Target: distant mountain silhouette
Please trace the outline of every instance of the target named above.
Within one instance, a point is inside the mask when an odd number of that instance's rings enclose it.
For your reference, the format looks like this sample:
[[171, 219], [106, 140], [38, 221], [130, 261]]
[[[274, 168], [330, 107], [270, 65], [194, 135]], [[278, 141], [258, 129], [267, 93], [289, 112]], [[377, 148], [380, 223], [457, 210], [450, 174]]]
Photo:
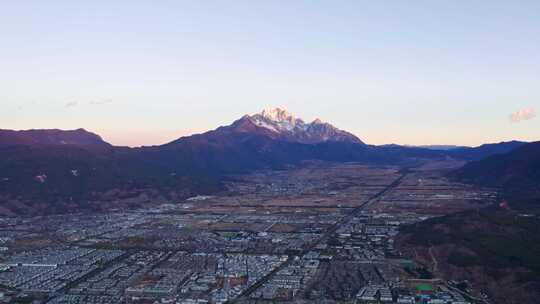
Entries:
[[101, 137], [95, 134], [82, 129], [65, 131], [56, 129], [41, 129], [17, 131], [0, 129], [0, 147], [22, 145], [32, 146], [45, 145], [85, 146], [109, 146], [111, 145], [104, 141]]
[[[99, 209], [123, 206], [122, 202], [128, 201], [130, 205], [161, 201], [173, 201], [197, 194], [214, 192], [221, 190], [221, 183], [228, 175], [262, 169], [283, 169], [310, 160], [337, 162], [359, 162], [367, 164], [413, 166], [427, 159], [442, 160], [450, 157], [460, 159], [480, 155], [473, 152], [475, 148], [467, 149], [463, 152], [443, 151], [394, 145], [388, 146], [374, 146], [365, 144], [353, 135], [325, 124], [321, 130], [315, 130], [321, 123], [316, 121], [307, 126], [282, 110], [277, 110], [273, 112], [275, 119], [271, 122], [284, 130], [278, 131], [259, 124], [253, 116], [245, 116], [229, 125], [205, 133], [182, 137], [165, 145], [138, 148], [116, 147], [105, 142], [97, 135], [81, 129], [70, 131], [52, 130], [0, 131], [0, 213], [23, 213], [66, 212], [88, 208]], [[490, 151], [499, 151], [496, 144]], [[268, 114], [255, 114], [262, 117]]]
[[522, 145], [506, 154], [493, 155], [482, 160], [471, 162], [455, 172], [454, 176], [464, 181], [487, 186], [503, 187], [506, 192], [511, 192], [515, 194], [519, 192], [525, 193], [540, 193], [540, 142], [534, 142]]
[[480, 146], [476, 147], [458, 147], [454, 149], [449, 149], [448, 151], [449, 155], [469, 160], [479, 160], [485, 158], [489, 156], [500, 154], [504, 154], [512, 151], [526, 144], [526, 142], [516, 141], [507, 141], [509, 142], [504, 142], [488, 144], [484, 144]]

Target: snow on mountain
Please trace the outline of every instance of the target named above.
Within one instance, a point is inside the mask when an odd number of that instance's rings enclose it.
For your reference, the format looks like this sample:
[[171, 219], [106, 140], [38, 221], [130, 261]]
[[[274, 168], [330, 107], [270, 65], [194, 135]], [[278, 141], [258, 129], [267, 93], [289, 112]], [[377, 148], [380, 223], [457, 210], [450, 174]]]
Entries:
[[358, 137], [348, 132], [338, 129], [330, 124], [317, 119], [310, 123], [307, 123], [301, 119], [296, 117], [292, 114], [285, 110], [280, 108], [264, 109], [261, 113], [246, 116], [242, 119], [247, 119], [256, 126], [266, 129], [272, 132], [274, 136], [283, 140], [305, 143], [317, 143], [331, 141], [349, 142], [362, 144], [363, 143]]
[[264, 127], [271, 130], [279, 133], [284, 132], [292, 132], [306, 129], [306, 125], [304, 121], [300, 119], [295, 117], [291, 114], [285, 110], [278, 108], [273, 108], [271, 109], [264, 109], [261, 113], [250, 116], [253, 121], [259, 126]]

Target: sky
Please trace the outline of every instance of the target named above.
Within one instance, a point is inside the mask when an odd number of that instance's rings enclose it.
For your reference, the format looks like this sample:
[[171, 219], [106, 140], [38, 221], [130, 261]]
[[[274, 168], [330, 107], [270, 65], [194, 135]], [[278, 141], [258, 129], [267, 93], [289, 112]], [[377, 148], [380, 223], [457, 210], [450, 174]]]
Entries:
[[514, 139], [530, 141], [540, 140], [540, 82], [540, 1], [240, 1], [120, 1], [36, 1], [0, 1], [0, 129], [59, 128], [64, 129], [84, 128], [99, 134], [112, 144], [133, 146], [161, 144], [182, 136], [206, 131], [269, 107], [280, 106], [308, 121], [319, 118], [353, 133], [369, 144], [403, 144], [416, 145], [439, 144], [473, 145]]

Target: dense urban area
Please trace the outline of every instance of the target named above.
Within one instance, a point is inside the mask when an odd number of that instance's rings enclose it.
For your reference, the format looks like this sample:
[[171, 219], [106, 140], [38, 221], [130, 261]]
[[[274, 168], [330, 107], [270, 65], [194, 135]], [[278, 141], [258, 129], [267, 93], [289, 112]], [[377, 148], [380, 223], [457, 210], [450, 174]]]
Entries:
[[540, 1], [136, 1], [0, 0], [0, 304], [540, 304]]
[[0, 301], [6, 303], [268, 303], [284, 302], [305, 303], [419, 303], [440, 304], [482, 303], [488, 301], [487, 296], [466, 282], [449, 281], [435, 276], [437, 264], [421, 265], [401, 253], [395, 242], [401, 226], [418, 222], [432, 217], [485, 206], [495, 200], [497, 192], [449, 181], [430, 166], [413, 170], [406, 170], [393, 167], [370, 167], [353, 163], [345, 164], [312, 163], [303, 167], [284, 171], [260, 171], [247, 175], [231, 176], [227, 182], [227, 191], [221, 195], [193, 197], [176, 203], [135, 210], [111, 210], [107, 213], [54, 215], [34, 217], [5, 217], [0, 219]]

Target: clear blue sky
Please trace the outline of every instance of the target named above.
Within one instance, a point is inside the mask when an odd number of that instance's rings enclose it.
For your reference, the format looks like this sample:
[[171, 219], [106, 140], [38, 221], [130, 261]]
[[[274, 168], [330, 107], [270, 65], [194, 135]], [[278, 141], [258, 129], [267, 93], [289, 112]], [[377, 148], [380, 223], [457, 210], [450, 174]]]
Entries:
[[519, 122], [510, 122], [509, 115], [523, 109], [540, 111], [540, 1], [193, 1], [51, 1], [3, 1], [0, 8], [0, 128], [18, 129], [41, 128], [84, 128], [97, 132], [112, 143], [134, 145], [159, 144], [186, 134], [208, 130], [269, 106], [280, 106], [308, 120], [318, 117], [354, 133], [368, 143], [433, 144], [478, 144], [511, 139], [540, 140], [540, 118], [529, 115]]

